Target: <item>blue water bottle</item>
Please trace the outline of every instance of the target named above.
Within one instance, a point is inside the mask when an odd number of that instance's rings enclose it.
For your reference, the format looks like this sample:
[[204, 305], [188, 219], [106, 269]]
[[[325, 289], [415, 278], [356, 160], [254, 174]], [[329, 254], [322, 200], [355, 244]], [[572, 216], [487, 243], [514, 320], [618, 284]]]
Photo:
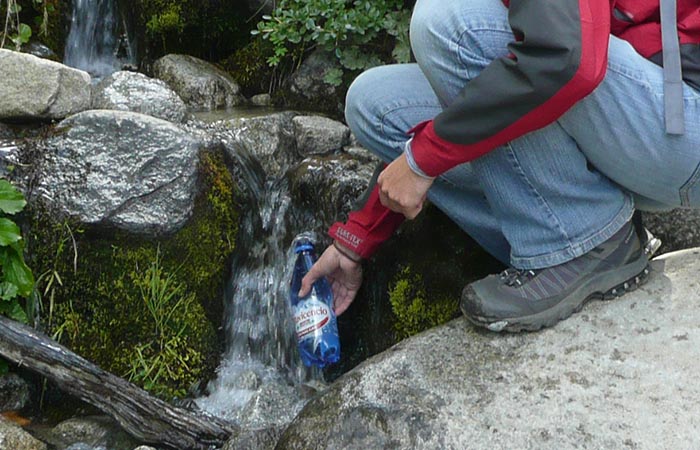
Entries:
[[324, 276], [314, 283], [310, 292], [304, 297], [299, 298], [298, 293], [301, 286], [301, 281], [316, 261], [316, 255], [313, 242], [309, 235], [303, 234], [296, 237], [293, 245], [296, 258], [290, 289], [290, 297], [299, 350], [303, 362], [307, 367], [312, 365], [322, 368], [329, 364], [336, 363], [340, 357], [340, 348], [336, 318], [333, 308], [333, 300], [331, 288]]

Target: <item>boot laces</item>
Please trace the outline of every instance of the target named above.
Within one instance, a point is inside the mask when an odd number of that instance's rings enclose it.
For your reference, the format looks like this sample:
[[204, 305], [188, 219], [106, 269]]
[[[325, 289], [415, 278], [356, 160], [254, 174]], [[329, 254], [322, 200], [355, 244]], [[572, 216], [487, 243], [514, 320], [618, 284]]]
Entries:
[[500, 276], [501, 281], [505, 284], [512, 287], [518, 287], [522, 286], [533, 278], [537, 275], [537, 271], [530, 269], [522, 269], [508, 268], [501, 273]]

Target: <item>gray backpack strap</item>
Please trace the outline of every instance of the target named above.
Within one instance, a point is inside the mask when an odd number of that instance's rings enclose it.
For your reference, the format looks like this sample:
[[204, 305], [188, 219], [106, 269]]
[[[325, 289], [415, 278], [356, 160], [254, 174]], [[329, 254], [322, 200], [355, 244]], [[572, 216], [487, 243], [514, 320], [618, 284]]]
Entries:
[[660, 10], [662, 34], [662, 42], [664, 85], [665, 124], [667, 134], [684, 134], [685, 129], [684, 116], [683, 89], [680, 48], [677, 27], [677, 0], [660, 0]]

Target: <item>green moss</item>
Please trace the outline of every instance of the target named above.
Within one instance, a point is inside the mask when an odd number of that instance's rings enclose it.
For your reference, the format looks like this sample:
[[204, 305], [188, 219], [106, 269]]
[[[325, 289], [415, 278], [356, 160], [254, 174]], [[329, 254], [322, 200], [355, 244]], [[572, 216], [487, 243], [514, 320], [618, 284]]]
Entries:
[[267, 41], [256, 39], [235, 52], [227, 58], [219, 62], [220, 66], [231, 74], [234, 79], [241, 87], [244, 94], [248, 96], [270, 91], [273, 75], [276, 69], [270, 68], [266, 61], [265, 55], [269, 53], [272, 45]]
[[139, 17], [140, 27], [146, 30], [146, 44], [150, 58], [155, 58], [167, 53], [185, 53], [212, 61], [220, 60], [231, 54], [250, 40], [249, 27], [246, 23], [246, 6], [235, 2], [224, 2], [217, 0], [138, 0], [129, 4]]
[[204, 152], [200, 159], [200, 192], [193, 217], [186, 226], [172, 236], [150, 239], [118, 231], [107, 234], [82, 229], [74, 223], [54, 221], [47, 211], [34, 210], [29, 241], [31, 246], [32, 266], [40, 274], [39, 285], [44, 307], [43, 320], [49, 332], [73, 350], [111, 372], [128, 377], [147, 389], [164, 397], [184, 394], [191, 384], [212, 374], [217, 364], [222, 340], [215, 332], [222, 320], [223, 290], [229, 269], [228, 265], [238, 229], [238, 219], [235, 186], [220, 154]]
[[432, 327], [445, 323], [457, 314], [458, 308], [456, 299], [449, 296], [439, 295], [428, 295], [421, 275], [414, 273], [408, 265], [398, 273], [390, 287], [389, 298], [395, 318], [394, 327], [398, 339], [402, 339], [413, 335]]

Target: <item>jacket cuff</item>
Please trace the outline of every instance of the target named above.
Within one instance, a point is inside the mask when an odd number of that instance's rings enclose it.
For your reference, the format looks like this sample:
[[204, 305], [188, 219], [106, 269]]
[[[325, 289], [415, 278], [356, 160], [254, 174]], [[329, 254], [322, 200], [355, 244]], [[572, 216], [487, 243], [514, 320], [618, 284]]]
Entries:
[[344, 224], [340, 222], [336, 222], [330, 227], [328, 234], [332, 239], [336, 240], [349, 249], [364, 259], [371, 257], [376, 251], [382, 242], [370, 238], [369, 233], [361, 227], [351, 223]]
[[406, 142], [404, 150], [407, 162], [411, 170], [417, 175], [423, 178], [432, 180], [434, 178], [427, 175], [417, 164], [413, 155], [411, 144], [413, 137]]

